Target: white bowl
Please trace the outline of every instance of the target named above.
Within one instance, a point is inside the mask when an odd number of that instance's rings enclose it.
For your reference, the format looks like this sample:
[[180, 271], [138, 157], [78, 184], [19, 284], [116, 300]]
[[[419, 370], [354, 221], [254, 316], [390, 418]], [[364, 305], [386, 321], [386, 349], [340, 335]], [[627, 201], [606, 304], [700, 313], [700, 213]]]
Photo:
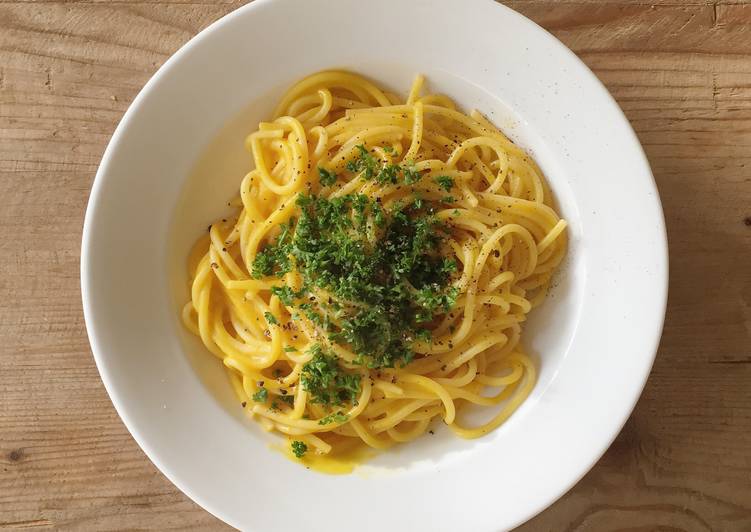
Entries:
[[[82, 290], [88, 334], [102, 379], [124, 423], [156, 466], [192, 499], [229, 524], [248, 530], [495, 530], [512, 528], [545, 508], [581, 478], [607, 448], [631, 412], [651, 368], [662, 328], [667, 292], [667, 245], [660, 200], [644, 153], [621, 110], [591, 72], [557, 40], [520, 15], [489, 0], [434, 0], [361, 2], [354, 0], [257, 0], [213, 24], [174, 55], [149, 82], [126, 113], [103, 157], [87, 210], [82, 249]], [[466, 108], [477, 107], [533, 155], [544, 170], [570, 228], [571, 251], [547, 303], [535, 313], [522, 339], [539, 358], [540, 378], [531, 396], [502, 428], [479, 440], [464, 441], [442, 432], [380, 455], [352, 476], [328, 476], [309, 471], [268, 448], [275, 439], [244, 418], [219, 365], [179, 323], [178, 308], [187, 299], [185, 259], [192, 242], [212, 220], [224, 212], [251, 160], [243, 149], [243, 137], [268, 115], [283, 89], [306, 74], [329, 67], [348, 67], [404, 93], [415, 73], [424, 73], [433, 87], [452, 96]]]

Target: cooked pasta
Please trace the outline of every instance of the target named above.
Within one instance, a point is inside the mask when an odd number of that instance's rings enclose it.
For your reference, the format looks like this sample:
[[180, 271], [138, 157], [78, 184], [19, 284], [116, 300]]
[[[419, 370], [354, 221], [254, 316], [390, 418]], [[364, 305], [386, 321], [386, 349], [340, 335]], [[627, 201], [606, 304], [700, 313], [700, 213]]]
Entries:
[[[214, 223], [196, 245], [189, 261], [192, 297], [183, 310], [183, 322], [224, 365], [242, 406], [264, 429], [285, 434], [296, 457], [342, 452], [356, 444], [381, 449], [420, 437], [439, 419], [461, 438], [477, 438], [500, 426], [528, 396], [535, 383], [536, 367], [520, 345], [522, 326], [530, 310], [543, 301], [552, 276], [567, 251], [566, 224], [555, 211], [551, 193], [536, 163], [477, 111], [464, 115], [446, 95], [425, 92], [423, 76], [417, 76], [405, 100], [354, 73], [324, 70], [293, 85], [282, 98], [271, 121], [263, 122], [245, 140], [255, 166], [240, 183], [235, 214]], [[470, 404], [492, 412], [483, 423], [470, 427], [460, 414]]]

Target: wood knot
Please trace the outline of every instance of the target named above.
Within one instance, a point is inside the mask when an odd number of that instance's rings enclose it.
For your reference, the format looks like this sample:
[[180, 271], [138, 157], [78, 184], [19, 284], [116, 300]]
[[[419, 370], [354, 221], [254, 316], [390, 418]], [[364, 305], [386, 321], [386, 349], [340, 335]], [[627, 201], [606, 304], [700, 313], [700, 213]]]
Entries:
[[22, 460], [24, 456], [23, 450], [21, 449], [15, 449], [17, 450], [13, 450], [8, 454], [8, 458], [10, 462], [18, 462]]
[[744, 219], [744, 224], [747, 226], [751, 226], [751, 216], [746, 216]]

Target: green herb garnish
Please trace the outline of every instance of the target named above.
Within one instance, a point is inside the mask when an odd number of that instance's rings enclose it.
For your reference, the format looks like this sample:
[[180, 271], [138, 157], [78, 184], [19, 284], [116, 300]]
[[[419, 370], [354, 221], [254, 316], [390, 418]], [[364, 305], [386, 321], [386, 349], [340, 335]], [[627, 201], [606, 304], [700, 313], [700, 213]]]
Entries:
[[319, 179], [321, 186], [329, 186], [333, 184], [337, 181], [338, 177], [335, 173], [329, 171], [321, 167], [318, 167]]
[[422, 175], [416, 168], [414, 162], [410, 161], [404, 166], [402, 166], [402, 170], [404, 177], [405, 183], [409, 185], [417, 182], [421, 179]]
[[[285, 225], [276, 240], [269, 243], [254, 263], [262, 274], [282, 277], [294, 263], [303, 280], [303, 288], [297, 291], [286, 285], [272, 287], [271, 291], [285, 306], [294, 308], [293, 320], [305, 318], [325, 335], [324, 342], [345, 345], [356, 354], [355, 364], [370, 368], [393, 367], [409, 364], [414, 358], [412, 344], [416, 341], [430, 342], [430, 328], [425, 326], [454, 306], [459, 291], [450, 285], [458, 264], [440, 254], [447, 229], [434, 215], [440, 203], [420, 196], [419, 191], [411, 190], [417, 196], [410, 202], [402, 199], [386, 210], [379, 200], [360, 194], [352, 194], [330, 198], [302, 192], [295, 201], [300, 215]], [[355, 401], [359, 393], [360, 376], [340, 366], [335, 353], [325, 350], [320, 344], [313, 347], [313, 358], [303, 367], [303, 385], [311, 395], [311, 401], [326, 405], [335, 405]], [[395, 164], [382, 164], [363, 145], [359, 145], [355, 158], [347, 162], [346, 169], [383, 184], [415, 183], [422, 175], [412, 161]], [[455, 184], [450, 176], [438, 176], [436, 180], [442, 188], [451, 188]], [[319, 173], [325, 181], [329, 172], [319, 168]]]
[[371, 179], [376, 175], [378, 164], [377, 160], [373, 157], [364, 145], [358, 145], [357, 148], [359, 152], [358, 156], [354, 159], [347, 162], [346, 166], [347, 170], [357, 173], [358, 172], [362, 172], [362, 177], [366, 179]]
[[268, 390], [265, 388], [261, 387], [258, 391], [254, 393], [251, 398], [255, 402], [261, 402], [261, 403], [266, 401], [268, 397]]
[[283, 395], [278, 397], [279, 400], [291, 407], [294, 406], [294, 396], [290, 395]]
[[296, 458], [301, 458], [304, 456], [308, 449], [307, 445], [303, 442], [298, 440], [291, 441], [291, 447], [292, 451]]
[[[358, 153], [355, 158], [347, 162], [346, 166], [347, 170], [356, 173], [360, 173], [365, 180], [373, 179], [380, 184], [397, 184], [401, 179], [404, 183], [409, 185], [415, 183], [421, 179], [422, 175], [416, 168], [414, 161], [408, 161], [401, 165], [397, 164], [385, 164], [379, 168], [379, 163], [368, 150], [364, 145], [357, 145]], [[394, 149], [390, 147], [384, 147], [383, 150], [390, 154]]]
[[294, 300], [302, 296], [304, 294], [293, 291], [290, 287], [286, 286], [275, 286], [271, 288], [271, 293], [277, 296], [284, 305], [289, 306], [293, 306]]
[[349, 416], [338, 410], [337, 412], [330, 414], [319, 420], [318, 425], [326, 425], [332, 423], [344, 423], [349, 420]]
[[448, 192], [454, 187], [455, 183], [453, 178], [449, 176], [445, 175], [441, 175], [434, 178], [435, 182], [443, 189]]
[[431, 342], [432, 338], [432, 332], [428, 329], [420, 329], [415, 332], [415, 338], [420, 341], [427, 343]]
[[295, 220], [290, 220], [289, 224], [284, 224], [280, 225], [281, 231], [274, 243], [266, 246], [263, 251], [257, 254], [251, 266], [251, 273], [254, 278], [260, 278], [267, 276], [275, 275], [280, 276], [290, 271], [291, 266], [289, 260], [289, 256], [291, 244], [291, 230]]
[[401, 167], [398, 165], [394, 165], [390, 164], [384, 166], [378, 173], [375, 178], [376, 182], [380, 184], [397, 184]]
[[264, 316], [267, 321], [270, 325], [277, 325], [278, 321], [273, 314], [267, 311], [268, 312], [264, 312]]
[[361, 375], [354, 373], [349, 373], [338, 364], [338, 357], [325, 351], [318, 343], [311, 348], [314, 357], [303, 366], [300, 378], [303, 387], [310, 395], [312, 403], [327, 405], [340, 405], [346, 403], [357, 404], [357, 398], [360, 392], [361, 384]]

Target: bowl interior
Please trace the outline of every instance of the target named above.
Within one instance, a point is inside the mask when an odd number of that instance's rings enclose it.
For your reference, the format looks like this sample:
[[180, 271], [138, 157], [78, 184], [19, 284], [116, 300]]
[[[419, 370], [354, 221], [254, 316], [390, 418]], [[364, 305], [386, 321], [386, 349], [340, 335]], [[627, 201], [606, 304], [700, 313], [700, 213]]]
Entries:
[[[541, 510], [571, 487], [603, 453], [629, 415], [648, 375], [662, 328], [667, 288], [666, 238], [660, 203], [648, 165], [636, 137], [612, 98], [586, 67], [558, 41], [523, 17], [490, 0], [413, 0], [383, 0], [365, 13], [359, 0], [256, 0], [204, 31], [165, 64], [134, 101], [105, 152], [87, 210], [82, 251], [82, 289], [88, 334], [102, 379], [122, 419], [148, 456], [175, 484], [205, 508], [238, 528], [265, 530], [330, 530], [332, 509], [313, 494], [326, 493], [336, 505], [336, 528], [468, 530], [511, 528]], [[433, 87], [452, 96], [464, 109], [477, 108], [531, 153], [542, 168], [570, 227], [570, 252], [551, 295], [526, 326], [522, 341], [538, 357], [541, 375], [532, 397], [498, 431], [469, 443], [440, 432], [375, 458], [364, 473], [337, 478], [310, 472], [267, 448], [272, 439], [244, 418], [219, 365], [179, 323], [177, 310], [187, 298], [185, 261], [188, 249], [209, 223], [224, 212], [251, 160], [241, 147], [246, 134], [257, 127], [286, 87], [309, 72], [334, 67], [352, 69], [403, 93], [416, 73], [424, 73]]]
[[[555, 278], [547, 302], [532, 313], [524, 328], [522, 342], [536, 359], [540, 373], [534, 390], [522, 409], [513, 416], [511, 422], [516, 422], [531, 408], [553, 379], [564, 360], [579, 318], [585, 282], [585, 264], [579, 246], [581, 231], [576, 200], [569, 186], [565, 167], [529, 124], [523, 115], [515, 112], [497, 96], [466, 80], [441, 70], [427, 70], [405, 60], [402, 64], [334, 64], [331, 68], [343, 68], [364, 73], [377, 83], [405, 96], [414, 74], [423, 73], [427, 78], [427, 90], [449, 95], [466, 111], [475, 108], [481, 111], [518, 144], [532, 154], [545, 173], [556, 197], [560, 214], [570, 222], [570, 249], [566, 259]], [[212, 356], [195, 336], [189, 333], [177, 319], [184, 304], [189, 298], [186, 258], [195, 241], [213, 221], [233, 212], [227, 205], [228, 200], [236, 196], [242, 178], [252, 167], [251, 158], [244, 147], [244, 138], [257, 128], [258, 121], [268, 120], [285, 87], [265, 78], [266, 86], [238, 113], [227, 120], [199, 155], [194, 166], [186, 176], [166, 235], [167, 275], [171, 290], [174, 333], [181, 341], [181, 353], [186, 353], [196, 375], [210, 394], [220, 402], [231, 417], [248, 428], [248, 446], [258, 446], [260, 442], [278, 442], [278, 437], [266, 434], [243, 414], [219, 360]], [[470, 451], [475, 446], [493, 444], [493, 440], [503, 437], [504, 426], [481, 440], [462, 440], [442, 426], [433, 426], [435, 434], [376, 456], [364, 469], [369, 472], [417, 467], [434, 468], [440, 461], [451, 459], [454, 453]], [[482, 418], [498, 409], [476, 409], [469, 417]]]

